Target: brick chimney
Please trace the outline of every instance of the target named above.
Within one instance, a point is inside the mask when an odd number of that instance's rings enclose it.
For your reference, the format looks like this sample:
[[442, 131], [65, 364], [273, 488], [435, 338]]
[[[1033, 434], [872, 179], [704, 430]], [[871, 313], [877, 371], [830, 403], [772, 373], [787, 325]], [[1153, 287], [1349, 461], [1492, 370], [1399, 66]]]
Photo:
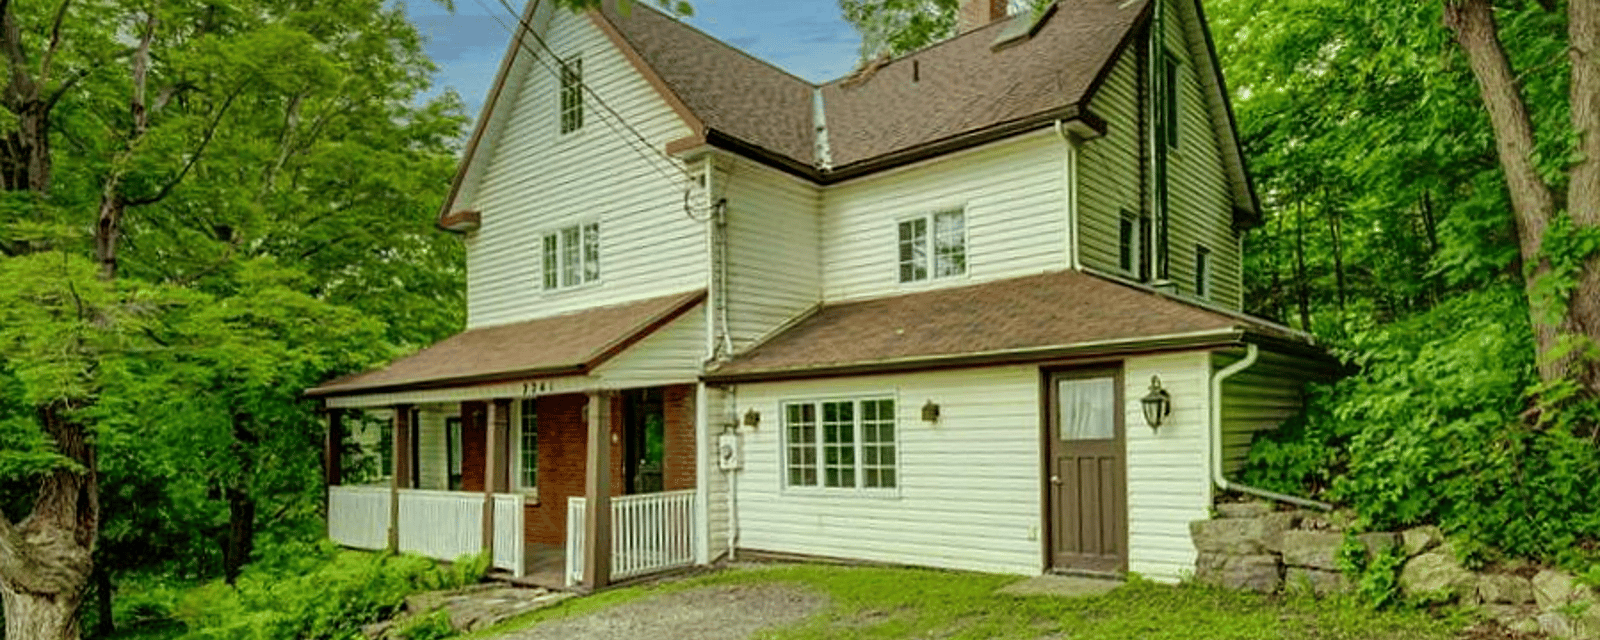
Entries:
[[964, 34], [1006, 17], [1008, 13], [1008, 0], [961, 0], [957, 23], [957, 35]]

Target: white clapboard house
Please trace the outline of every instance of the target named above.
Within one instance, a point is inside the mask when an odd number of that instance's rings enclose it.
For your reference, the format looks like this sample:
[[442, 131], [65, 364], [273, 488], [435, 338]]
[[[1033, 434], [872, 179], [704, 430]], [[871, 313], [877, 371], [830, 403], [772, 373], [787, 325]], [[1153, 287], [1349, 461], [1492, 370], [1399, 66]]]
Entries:
[[538, 581], [587, 587], [744, 553], [820, 557], [1020, 574], [1133, 572], [1171, 582], [1195, 566], [1188, 522], [1204, 517], [1258, 430], [1274, 428], [1300, 405], [1302, 382], [1327, 372], [1328, 360], [1306, 335], [1242, 314], [1241, 239], [1260, 217], [1199, 0], [1061, 0], [1037, 13], [1007, 16], [1004, 0], [965, 0], [956, 37], [820, 85], [804, 81], [646, 6], [576, 13], [536, 0], [526, 8], [438, 221], [467, 246], [467, 330], [384, 368], [329, 382], [308, 392], [329, 409], [328, 519], [331, 538], [352, 548], [396, 548], [447, 559], [489, 549], [498, 568]]

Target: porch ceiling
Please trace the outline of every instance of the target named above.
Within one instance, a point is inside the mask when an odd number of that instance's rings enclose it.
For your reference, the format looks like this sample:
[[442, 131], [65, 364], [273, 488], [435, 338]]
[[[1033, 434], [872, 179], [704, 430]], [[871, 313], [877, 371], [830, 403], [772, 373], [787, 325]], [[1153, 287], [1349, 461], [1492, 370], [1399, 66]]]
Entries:
[[689, 310], [705, 299], [705, 290], [693, 291], [529, 321], [465, 331], [379, 369], [340, 378], [306, 391], [311, 397], [328, 397], [435, 388], [521, 378], [585, 374]]

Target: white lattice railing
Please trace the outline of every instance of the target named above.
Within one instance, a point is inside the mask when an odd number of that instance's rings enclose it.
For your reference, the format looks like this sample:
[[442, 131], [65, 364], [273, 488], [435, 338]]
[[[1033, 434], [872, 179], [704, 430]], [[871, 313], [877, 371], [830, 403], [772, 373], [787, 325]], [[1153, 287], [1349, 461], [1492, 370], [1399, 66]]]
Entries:
[[386, 486], [328, 486], [328, 531], [330, 539], [339, 545], [362, 549], [380, 550], [387, 548], [391, 498], [390, 488]]
[[525, 572], [524, 551], [525, 542], [524, 533], [524, 497], [520, 494], [495, 494], [494, 499], [494, 526], [495, 530], [494, 549], [494, 566], [511, 572], [520, 578]]
[[[695, 490], [678, 491], [617, 497], [612, 499], [611, 579], [618, 580], [693, 564], [695, 541], [698, 530], [695, 520]], [[569, 585], [582, 581], [584, 526], [586, 503], [584, 498], [570, 498], [568, 505], [568, 533], [566, 554]]]

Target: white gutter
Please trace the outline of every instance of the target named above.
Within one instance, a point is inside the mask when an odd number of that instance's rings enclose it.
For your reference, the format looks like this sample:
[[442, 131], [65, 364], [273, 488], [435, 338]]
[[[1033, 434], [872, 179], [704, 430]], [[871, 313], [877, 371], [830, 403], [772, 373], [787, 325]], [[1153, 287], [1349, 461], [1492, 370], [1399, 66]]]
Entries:
[[1078, 140], [1076, 136], [1067, 131], [1062, 120], [1058, 119], [1054, 123], [1055, 130], [1065, 143], [1064, 168], [1064, 195], [1066, 214], [1066, 236], [1068, 265], [1075, 270], [1082, 270], [1081, 255], [1078, 237], [1078, 195], [1077, 191], [1078, 153]]
[[1210, 423], [1211, 475], [1214, 483], [1219, 490], [1240, 492], [1281, 502], [1328, 511], [1334, 510], [1331, 504], [1270, 491], [1233, 482], [1225, 478], [1222, 431], [1222, 394], [1223, 382], [1228, 378], [1254, 365], [1259, 357], [1259, 347], [1255, 344], [1246, 343], [1247, 352], [1244, 358], [1214, 373], [1210, 382]]

